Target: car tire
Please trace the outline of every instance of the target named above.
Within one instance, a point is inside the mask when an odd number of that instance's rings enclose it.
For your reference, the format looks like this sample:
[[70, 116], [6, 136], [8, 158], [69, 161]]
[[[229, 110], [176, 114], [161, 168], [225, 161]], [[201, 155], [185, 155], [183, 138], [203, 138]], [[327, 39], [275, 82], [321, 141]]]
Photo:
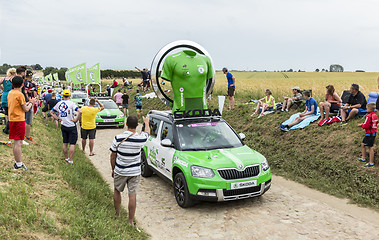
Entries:
[[152, 170], [149, 166], [146, 158], [146, 155], [143, 149], [141, 152], [141, 175], [144, 177], [151, 177], [153, 175], [153, 171]]
[[174, 190], [175, 198], [179, 206], [183, 208], [187, 208], [192, 206], [194, 205], [194, 201], [190, 198], [190, 194], [189, 193], [187, 183], [184, 174], [181, 172], [180, 172], [175, 175], [173, 185], [174, 183]]
[[124, 125], [120, 126], [117, 127], [121, 128], [124, 128]]

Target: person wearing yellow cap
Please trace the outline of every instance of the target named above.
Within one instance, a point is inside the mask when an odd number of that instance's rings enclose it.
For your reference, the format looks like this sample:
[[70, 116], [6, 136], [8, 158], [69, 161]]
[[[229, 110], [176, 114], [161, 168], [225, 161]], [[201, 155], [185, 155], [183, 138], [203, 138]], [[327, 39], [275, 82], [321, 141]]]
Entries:
[[[50, 112], [54, 119], [58, 120], [59, 118], [61, 121], [61, 128], [63, 140], [63, 152], [65, 156], [65, 161], [69, 164], [73, 164], [73, 157], [75, 150], [75, 146], [77, 141], [78, 135], [76, 123], [78, 122], [81, 117], [81, 111], [77, 105], [71, 101], [70, 102], [71, 92], [68, 88], [63, 91], [63, 100], [57, 103]], [[78, 113], [75, 118], [75, 112]]]

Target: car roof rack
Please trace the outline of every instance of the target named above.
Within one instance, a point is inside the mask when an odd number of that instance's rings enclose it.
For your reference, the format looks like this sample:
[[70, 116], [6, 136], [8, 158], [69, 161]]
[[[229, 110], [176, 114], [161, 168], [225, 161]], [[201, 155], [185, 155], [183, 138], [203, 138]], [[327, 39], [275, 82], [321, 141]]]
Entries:
[[150, 110], [148, 114], [153, 114], [158, 115], [169, 118], [173, 118], [172, 115], [171, 111], [169, 110], [164, 111], [154, 110]]

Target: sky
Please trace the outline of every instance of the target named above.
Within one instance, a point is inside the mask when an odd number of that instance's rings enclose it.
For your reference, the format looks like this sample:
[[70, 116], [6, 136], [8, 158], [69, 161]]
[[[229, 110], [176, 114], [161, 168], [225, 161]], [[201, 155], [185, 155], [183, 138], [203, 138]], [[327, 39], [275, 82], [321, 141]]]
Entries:
[[346, 71], [364, 70], [374, 72], [379, 72], [379, 22], [378, 17], [379, 1], [375, 0], [191, 0], [184, 1], [174, 0], [146, 0], [142, 1], [116, 0], [66, 0], [62, 1], [50, 0], [0, 0], [0, 64], [41, 64], [42, 66], [69, 67], [85, 62], [90, 66], [100, 61], [102, 69], [129, 69], [149, 67], [156, 53], [165, 45], [176, 40], [189, 40], [199, 43], [210, 53], [216, 69], [226, 68], [238, 70], [263, 70], [272, 71], [293, 69], [298, 70], [313, 71], [317, 68], [328, 68], [332, 64], [341, 64]]

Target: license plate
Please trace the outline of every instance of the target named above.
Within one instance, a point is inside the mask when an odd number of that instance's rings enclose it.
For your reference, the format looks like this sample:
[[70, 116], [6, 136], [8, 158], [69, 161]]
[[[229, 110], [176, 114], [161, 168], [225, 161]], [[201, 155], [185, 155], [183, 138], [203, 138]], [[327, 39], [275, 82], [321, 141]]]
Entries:
[[114, 122], [116, 120], [112, 119], [104, 119], [103, 122]]
[[252, 187], [257, 186], [257, 180], [253, 180], [249, 181], [239, 182], [231, 183], [231, 189], [239, 189]]

